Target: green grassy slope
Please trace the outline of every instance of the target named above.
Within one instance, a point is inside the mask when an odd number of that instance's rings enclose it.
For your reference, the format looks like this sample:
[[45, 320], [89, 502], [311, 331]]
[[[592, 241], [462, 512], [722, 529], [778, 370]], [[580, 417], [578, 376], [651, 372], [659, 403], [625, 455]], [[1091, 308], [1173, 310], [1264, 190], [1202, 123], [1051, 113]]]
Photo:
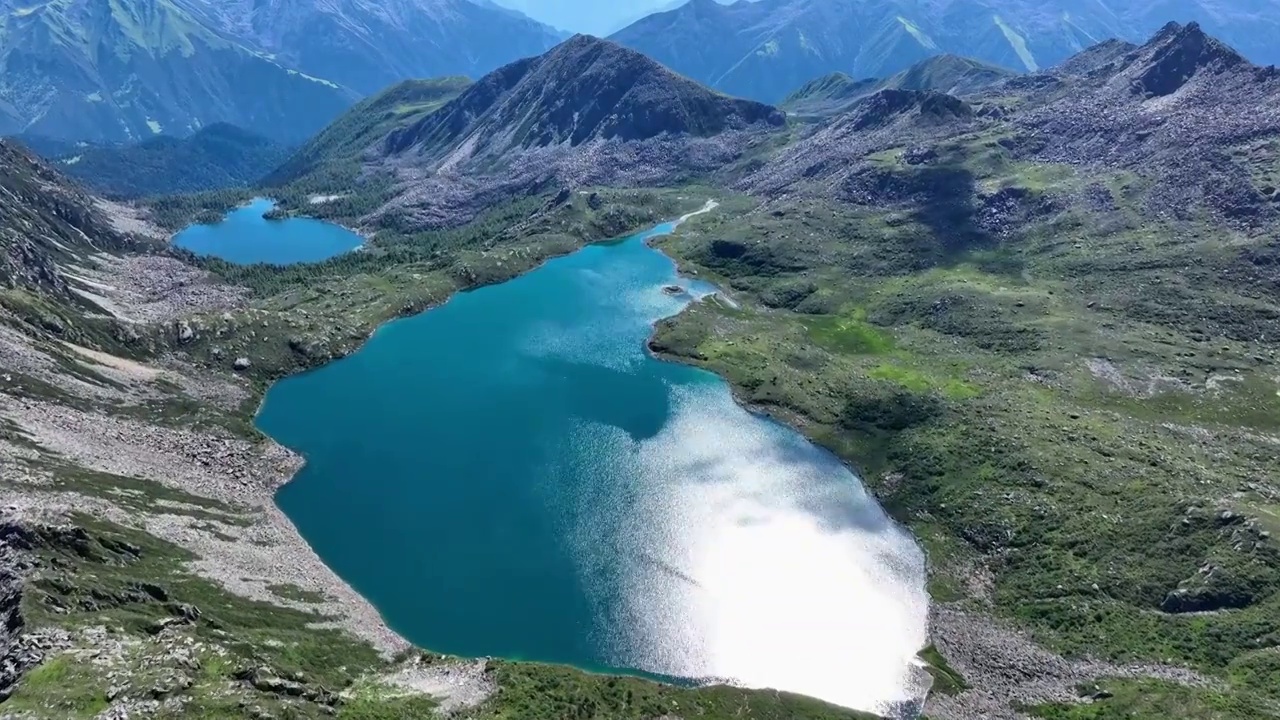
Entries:
[[385, 138], [393, 130], [409, 126], [437, 109], [462, 92], [471, 83], [466, 77], [454, 77], [423, 80], [407, 80], [361, 102], [344, 114], [301, 148], [264, 179], [268, 186], [281, 186], [302, 180], [321, 189], [328, 189], [350, 183], [359, 171], [362, 153]]

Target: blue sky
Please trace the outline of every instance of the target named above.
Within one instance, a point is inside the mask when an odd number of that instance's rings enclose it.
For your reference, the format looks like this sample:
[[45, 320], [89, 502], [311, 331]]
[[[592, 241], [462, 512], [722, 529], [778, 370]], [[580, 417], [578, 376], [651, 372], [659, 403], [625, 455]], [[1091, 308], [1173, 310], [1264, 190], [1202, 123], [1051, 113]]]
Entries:
[[647, 14], [681, 4], [681, 0], [494, 0], [499, 4], [518, 10], [540, 21], [568, 31], [606, 35]]

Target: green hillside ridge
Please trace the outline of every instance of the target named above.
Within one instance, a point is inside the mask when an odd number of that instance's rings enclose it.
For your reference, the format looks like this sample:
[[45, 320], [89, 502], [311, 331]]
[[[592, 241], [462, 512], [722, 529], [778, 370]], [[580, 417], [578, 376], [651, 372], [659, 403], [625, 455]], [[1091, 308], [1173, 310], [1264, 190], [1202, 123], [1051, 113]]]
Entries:
[[186, 138], [161, 136], [132, 145], [90, 148], [72, 150], [57, 159], [57, 164], [64, 173], [79, 180], [92, 190], [107, 197], [128, 198], [174, 193], [191, 193], [245, 186], [255, 183], [281, 164], [290, 155], [287, 148], [266, 138], [226, 124], [214, 124]]
[[779, 106], [790, 114], [805, 115], [832, 112], [849, 102], [872, 92], [880, 81], [871, 78], [857, 81], [842, 72], [836, 72], [813, 79], [806, 83], [785, 98]]
[[264, 173], [265, 183], [274, 186], [288, 184], [310, 175], [313, 182], [327, 187], [339, 183], [350, 184], [359, 170], [362, 155], [384, 139], [394, 130], [410, 126], [441, 107], [468, 87], [471, 81], [462, 77], [421, 80], [406, 80], [359, 103], [341, 116], [268, 174]]

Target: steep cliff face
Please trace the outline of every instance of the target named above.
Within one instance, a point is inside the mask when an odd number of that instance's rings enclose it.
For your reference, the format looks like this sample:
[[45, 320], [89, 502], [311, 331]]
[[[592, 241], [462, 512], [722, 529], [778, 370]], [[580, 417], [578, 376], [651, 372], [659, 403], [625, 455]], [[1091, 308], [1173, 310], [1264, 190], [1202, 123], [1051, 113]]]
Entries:
[[1130, 84], [1135, 92], [1149, 96], [1165, 96], [1176, 92], [1198, 73], [1219, 74], [1247, 64], [1244, 58], [1222, 42], [1206, 35], [1195, 22], [1182, 27], [1176, 23], [1169, 23], [1142, 50]]
[[8, 698], [23, 675], [35, 662], [21, 647], [24, 624], [20, 609], [21, 597], [21, 584], [19, 551], [23, 529], [10, 519], [0, 515], [0, 702]]

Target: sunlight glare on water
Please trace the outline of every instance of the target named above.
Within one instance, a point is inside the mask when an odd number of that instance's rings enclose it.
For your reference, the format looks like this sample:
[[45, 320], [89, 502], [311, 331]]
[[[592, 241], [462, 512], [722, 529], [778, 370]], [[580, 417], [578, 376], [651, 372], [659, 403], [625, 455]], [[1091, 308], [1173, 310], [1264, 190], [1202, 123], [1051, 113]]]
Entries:
[[[607, 595], [624, 587], [618, 600], [627, 609], [616, 621], [611, 663], [675, 676], [721, 678], [746, 686], [779, 688], [814, 696], [848, 707], [873, 711], [920, 698], [916, 653], [926, 644], [927, 610], [923, 555], [909, 535], [890, 520], [841, 462], [788, 429], [754, 416], [736, 404], [723, 382], [669, 386], [672, 413], [657, 436], [636, 443], [605, 426], [583, 427], [570, 442], [586, 446], [575, 453], [598, 459], [587, 503], [614, 515], [579, 514], [586, 524], [577, 531], [579, 561], [600, 567], [620, 557], [622, 581], [601, 589]], [[560, 336], [540, 334], [543, 353], [571, 347], [577, 357], [617, 357], [616, 345], [629, 341], [626, 334], [596, 326], [563, 328]], [[614, 311], [653, 321], [671, 314], [673, 301], [658, 285], [602, 294], [606, 302], [622, 305]], [[625, 287], [624, 268], [583, 273], [580, 282]], [[601, 544], [601, 527], [615, 528], [615, 542]]]

